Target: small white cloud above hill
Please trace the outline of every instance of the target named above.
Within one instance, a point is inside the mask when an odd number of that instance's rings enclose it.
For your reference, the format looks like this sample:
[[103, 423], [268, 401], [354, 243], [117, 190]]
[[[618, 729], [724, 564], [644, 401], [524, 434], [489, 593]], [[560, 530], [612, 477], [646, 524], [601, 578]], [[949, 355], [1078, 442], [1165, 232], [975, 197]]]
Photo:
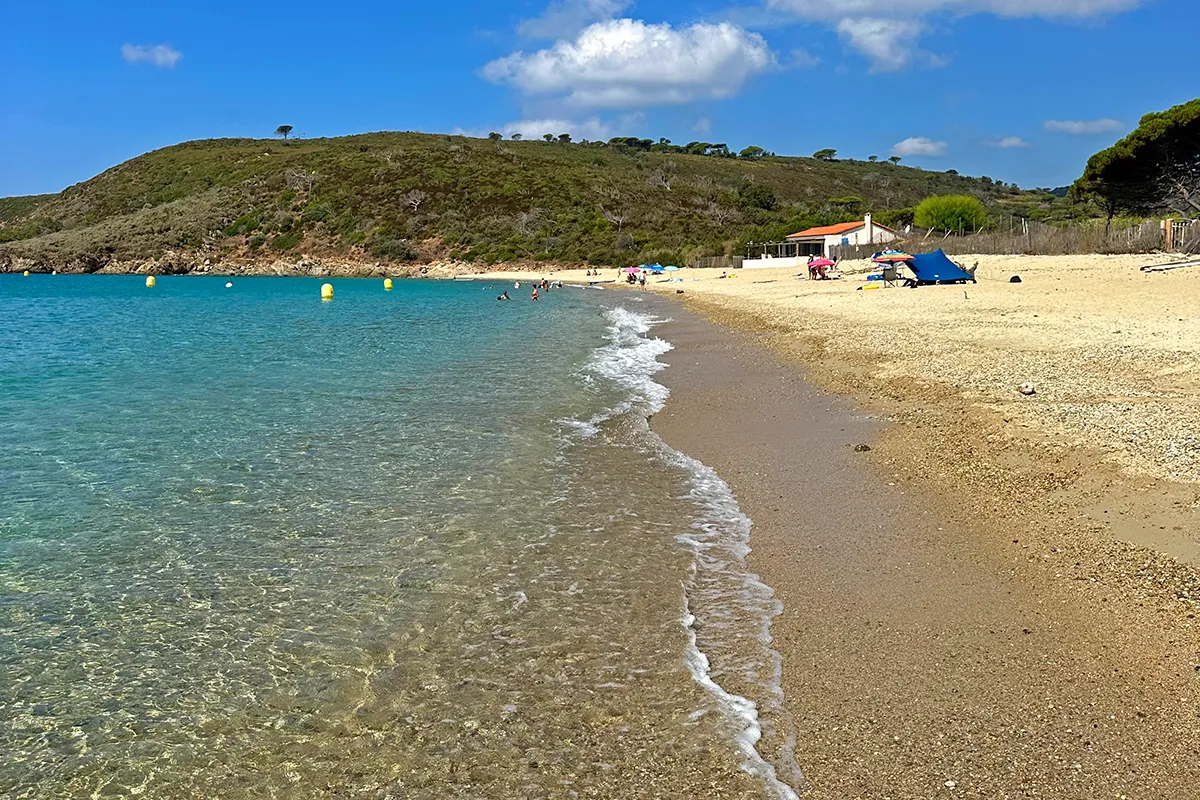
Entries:
[[606, 140], [613, 135], [610, 126], [596, 117], [580, 122], [557, 119], [523, 120], [511, 122], [503, 126], [500, 132], [509, 137], [515, 133], [520, 133], [523, 138], [538, 139], [549, 133], [556, 137], [564, 133], [571, 135], [574, 140]]
[[161, 68], [172, 68], [184, 57], [181, 52], [166, 44], [152, 45], [138, 45], [124, 44], [121, 49], [122, 57], [128, 62], [132, 63], [145, 62]]
[[1020, 148], [1029, 147], [1031, 143], [1017, 136], [1006, 136], [990, 142], [991, 146], [1004, 149]]
[[[563, 133], [569, 134], [573, 140], [578, 141], [585, 139], [606, 141], [614, 135], [612, 126], [598, 118], [593, 118], [581, 121], [547, 118], [512, 121], [492, 130], [502, 134], [505, 139], [511, 138], [513, 134], [519, 134], [524, 139], [542, 139], [545, 134], [550, 134], [556, 138]], [[456, 129], [453, 133], [478, 138], [486, 138], [491, 131], [481, 129], [475, 130]], [[620, 121], [625, 123], [626, 117]]]
[[1043, 124], [1046, 130], [1052, 132], [1059, 132], [1074, 135], [1084, 135], [1104, 133], [1119, 130], [1125, 126], [1121, 121], [1109, 118], [1103, 118], [1094, 120], [1048, 120]]
[[945, 154], [948, 148], [947, 142], [936, 141], [923, 137], [911, 137], [894, 145], [891, 151], [894, 155], [905, 156], [915, 156], [919, 155], [932, 156], [940, 156]]

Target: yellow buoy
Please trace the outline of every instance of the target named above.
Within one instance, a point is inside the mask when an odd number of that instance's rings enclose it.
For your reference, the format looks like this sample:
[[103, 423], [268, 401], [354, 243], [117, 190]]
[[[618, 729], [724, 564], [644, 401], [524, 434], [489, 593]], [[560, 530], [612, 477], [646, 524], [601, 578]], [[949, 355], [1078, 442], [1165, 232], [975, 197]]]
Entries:
[[156, 280], [155, 276], [151, 275], [146, 277], [145, 283], [146, 287], [152, 288], [156, 285]]
[[321, 300], [333, 300], [333, 287], [331, 283], [326, 283], [321, 286]]
[[23, 274], [24, 277], [29, 277], [30, 275], [30, 271], [26, 270]]
[[52, 275], [58, 275], [57, 270], [52, 270]]
[[388, 291], [392, 290], [393, 286], [393, 282], [391, 278], [384, 278], [383, 285], [384, 289]]

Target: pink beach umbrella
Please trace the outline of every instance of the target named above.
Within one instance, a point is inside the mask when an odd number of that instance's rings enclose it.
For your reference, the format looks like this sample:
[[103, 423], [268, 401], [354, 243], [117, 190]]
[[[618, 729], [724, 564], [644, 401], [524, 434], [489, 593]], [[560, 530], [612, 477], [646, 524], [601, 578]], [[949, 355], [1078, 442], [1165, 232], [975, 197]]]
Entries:
[[822, 257], [813, 260], [808, 266], [815, 267], [826, 267], [833, 266], [834, 262], [826, 258]]

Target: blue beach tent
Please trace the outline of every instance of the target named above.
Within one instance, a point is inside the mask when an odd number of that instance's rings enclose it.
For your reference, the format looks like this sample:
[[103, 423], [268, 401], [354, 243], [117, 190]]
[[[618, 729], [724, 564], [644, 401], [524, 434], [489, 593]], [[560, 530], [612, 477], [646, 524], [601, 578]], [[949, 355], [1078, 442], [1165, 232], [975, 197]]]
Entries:
[[908, 267], [915, 277], [917, 285], [949, 283], [975, 282], [975, 278], [950, 260], [940, 248], [932, 253], [914, 255], [911, 260], [907, 262]]

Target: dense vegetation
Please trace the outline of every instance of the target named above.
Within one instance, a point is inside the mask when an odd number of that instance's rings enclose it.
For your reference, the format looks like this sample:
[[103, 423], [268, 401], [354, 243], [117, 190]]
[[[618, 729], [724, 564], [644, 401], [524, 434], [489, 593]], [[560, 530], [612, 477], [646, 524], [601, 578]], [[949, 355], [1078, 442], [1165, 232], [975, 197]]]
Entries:
[[1190, 219], [1200, 215], [1200, 98], [1162, 112], [1146, 114], [1133, 132], [1112, 146], [1092, 156], [1083, 175], [1072, 188], [1075, 197], [1093, 200], [1104, 208], [1110, 219], [1117, 213], [1149, 215], [1168, 210]]
[[987, 219], [986, 208], [978, 198], [965, 195], [947, 195], [926, 198], [915, 208], [914, 219], [916, 225], [930, 229], [950, 231], [957, 233], [975, 232], [985, 226]]
[[489, 264], [529, 260], [608, 265], [653, 261], [683, 263], [688, 257], [740, 253], [746, 241], [775, 240], [805, 227], [856, 218], [869, 209], [882, 224], [909, 224], [916, 204], [929, 195], [956, 194], [980, 198], [994, 216], [1048, 214], [1058, 200], [1046, 191], [1024, 192], [991, 180], [865, 161], [778, 157], [753, 147], [735, 154], [723, 145], [620, 139], [607, 143], [572, 143], [553, 136], [550, 141], [516, 141], [402, 133], [377, 133], [333, 139], [281, 140], [224, 139], [189, 142], [142, 155], [55, 195], [0, 199], [0, 270], [21, 263], [91, 271], [119, 261], [138, 261], [173, 251], [191, 261], [310, 255], [397, 262], [450, 258]]

